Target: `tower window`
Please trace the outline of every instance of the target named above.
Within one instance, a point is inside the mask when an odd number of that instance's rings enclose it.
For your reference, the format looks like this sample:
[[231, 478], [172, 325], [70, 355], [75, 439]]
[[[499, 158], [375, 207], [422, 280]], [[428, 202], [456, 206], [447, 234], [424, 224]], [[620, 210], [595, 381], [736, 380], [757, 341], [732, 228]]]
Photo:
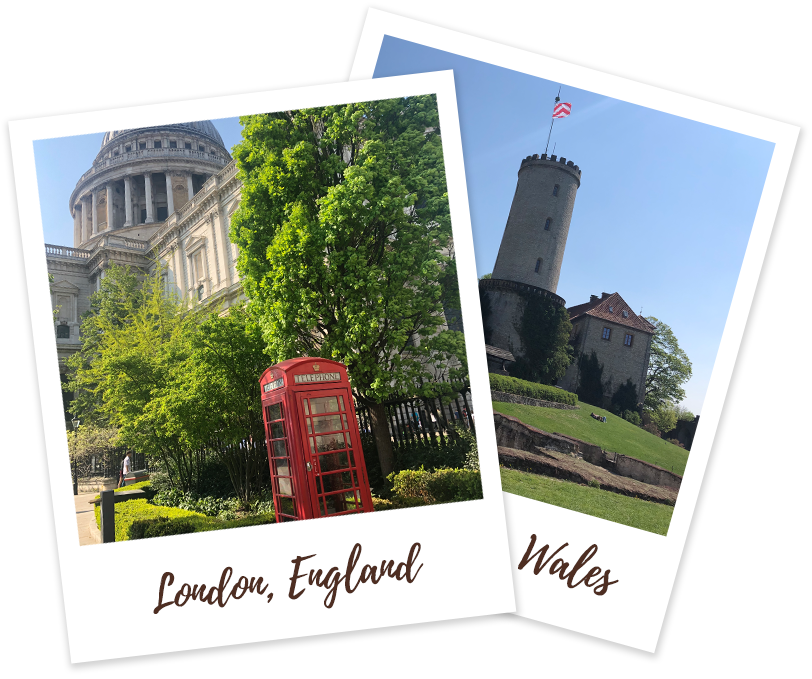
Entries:
[[184, 148], [188, 150], [192, 150], [192, 146], [190, 142], [185, 142]]
[[559, 185], [556, 184], [553, 189], [553, 196], [558, 196], [559, 189]]
[[177, 142], [175, 141], [170, 141], [169, 144], [169, 148], [177, 148]]
[[602, 339], [609, 341], [611, 333], [611, 329], [607, 327], [604, 327], [602, 331]]
[[131, 145], [127, 145], [126, 147], [125, 145], [125, 152], [130, 152], [132, 149]]
[[535, 266], [535, 273], [538, 273], [540, 269], [542, 263], [542, 259], [540, 258], [538, 259], [537, 260]]
[[198, 148], [199, 151], [201, 152], [205, 152], [205, 146], [201, 145]]
[[162, 148], [162, 142], [159, 140], [155, 140], [154, 143], [154, 148], [158, 149]]
[[551, 218], [546, 218], [544, 229], [549, 231], [552, 223], [552, 219]]
[[139, 149], [141, 150], [145, 150], [146, 148], [146, 142], [139, 142]]
[[626, 334], [624, 340], [624, 345], [628, 347], [632, 346], [633, 339], [633, 335], [630, 334]]

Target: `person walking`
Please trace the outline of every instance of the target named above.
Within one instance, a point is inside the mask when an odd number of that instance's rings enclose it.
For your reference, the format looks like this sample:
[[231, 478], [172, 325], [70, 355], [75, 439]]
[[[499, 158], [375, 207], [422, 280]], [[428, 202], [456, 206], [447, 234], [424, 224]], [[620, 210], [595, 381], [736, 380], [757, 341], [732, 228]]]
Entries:
[[123, 487], [125, 482], [126, 474], [131, 471], [131, 463], [129, 453], [128, 451], [122, 463], [122, 469], [121, 467], [120, 477], [119, 488]]

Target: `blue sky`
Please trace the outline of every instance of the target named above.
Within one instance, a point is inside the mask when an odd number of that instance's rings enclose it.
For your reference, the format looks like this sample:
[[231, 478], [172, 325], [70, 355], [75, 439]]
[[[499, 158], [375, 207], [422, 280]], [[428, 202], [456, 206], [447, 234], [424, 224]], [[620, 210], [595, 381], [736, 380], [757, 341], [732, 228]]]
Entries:
[[[581, 166], [582, 174], [557, 292], [571, 305], [587, 302], [591, 293], [619, 292], [635, 311], [655, 316], [671, 326], [693, 364], [693, 377], [686, 387], [686, 407], [699, 414], [773, 150], [773, 144], [563, 85], [560, 97], [573, 105], [571, 117], [555, 122], [549, 149]], [[544, 152], [552, 107], [560, 84], [386, 36], [373, 77], [454, 69], [478, 274], [492, 272], [511, 202], [522, 157]], [[73, 229], [67, 199], [80, 176], [91, 167], [105, 131], [95, 134], [35, 141], [35, 156], [46, 244], [72, 245]], [[228, 149], [241, 139], [238, 118], [213, 120]]]

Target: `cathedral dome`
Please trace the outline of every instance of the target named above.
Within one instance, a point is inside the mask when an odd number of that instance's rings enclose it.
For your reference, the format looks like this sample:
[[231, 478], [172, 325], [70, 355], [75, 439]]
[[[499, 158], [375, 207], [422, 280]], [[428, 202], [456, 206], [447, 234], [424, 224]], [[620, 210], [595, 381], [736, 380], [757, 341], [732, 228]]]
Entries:
[[[186, 123], [163, 125], [159, 128], [170, 128], [197, 133], [210, 138], [221, 146], [225, 145], [218, 131], [210, 120], [205, 120]], [[104, 148], [111, 140], [123, 134], [148, 130], [154, 128], [133, 128], [128, 130], [115, 130], [106, 132], [100, 148]]]

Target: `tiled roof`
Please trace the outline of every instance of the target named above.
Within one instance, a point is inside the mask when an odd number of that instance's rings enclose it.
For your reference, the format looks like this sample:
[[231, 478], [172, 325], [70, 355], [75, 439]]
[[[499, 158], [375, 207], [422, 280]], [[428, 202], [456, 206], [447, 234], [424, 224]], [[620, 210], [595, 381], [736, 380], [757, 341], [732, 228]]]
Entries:
[[486, 354], [496, 357], [502, 360], [507, 360], [515, 362], [515, 359], [512, 353], [508, 351], [490, 345], [486, 345]]
[[[634, 313], [631, 308], [618, 293], [604, 294], [596, 300], [568, 308], [571, 321], [584, 316], [590, 316], [615, 323], [620, 325], [651, 334], [655, 333], [655, 327], [644, 318]], [[623, 314], [624, 311], [628, 314], [626, 318]]]

